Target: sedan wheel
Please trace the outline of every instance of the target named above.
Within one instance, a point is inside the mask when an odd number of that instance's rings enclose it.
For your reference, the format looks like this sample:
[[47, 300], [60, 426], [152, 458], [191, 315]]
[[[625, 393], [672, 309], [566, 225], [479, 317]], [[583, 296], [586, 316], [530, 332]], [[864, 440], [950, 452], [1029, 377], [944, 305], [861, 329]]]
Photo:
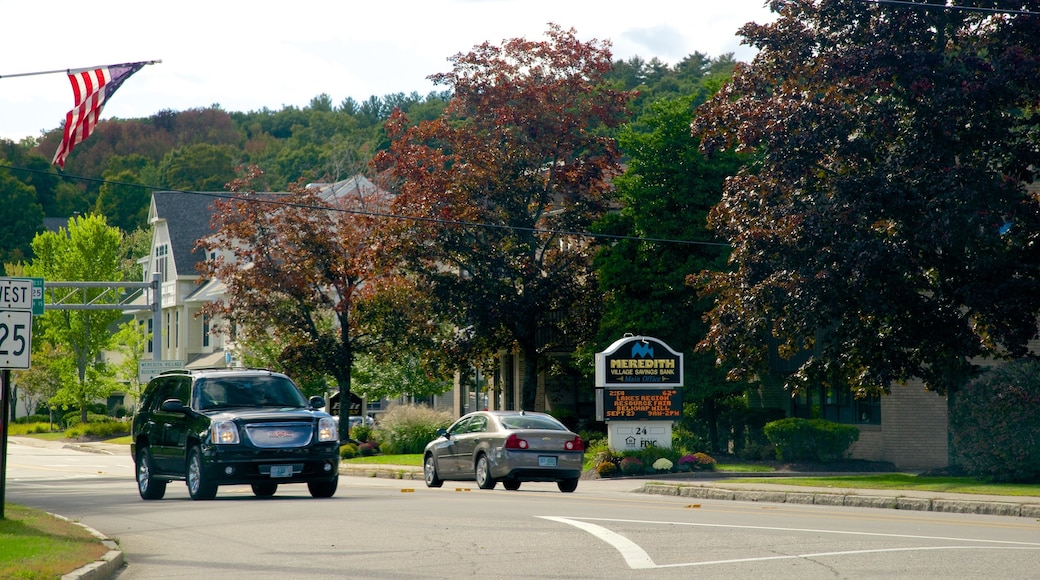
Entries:
[[577, 487], [579, 479], [575, 478], [573, 479], [569, 479], [561, 480], [557, 481], [558, 489], [562, 492], [569, 493], [575, 491]]
[[475, 468], [475, 475], [478, 486], [481, 489], [489, 490], [495, 487], [497, 482], [492, 476], [490, 470], [490, 462], [485, 454], [480, 454], [477, 460]]
[[268, 497], [273, 496], [276, 492], [278, 487], [278, 483], [268, 482], [262, 482], [260, 483], [255, 483], [251, 484], [252, 491], [256, 497]]
[[217, 488], [216, 484], [212, 483], [206, 475], [203, 467], [201, 449], [196, 444], [189, 452], [186, 477], [189, 496], [194, 500], [206, 500], [213, 499], [216, 494]]
[[427, 486], [433, 488], [437, 488], [443, 486], [443, 480], [438, 477], [436, 465], [436, 460], [433, 454], [431, 452], [425, 456], [423, 465], [424, 479]]
[[137, 464], [136, 475], [139, 493], [142, 499], [151, 500], [163, 499], [167, 484], [166, 480], [155, 480], [152, 476], [152, 463], [149, 449], [144, 447], [137, 453]]

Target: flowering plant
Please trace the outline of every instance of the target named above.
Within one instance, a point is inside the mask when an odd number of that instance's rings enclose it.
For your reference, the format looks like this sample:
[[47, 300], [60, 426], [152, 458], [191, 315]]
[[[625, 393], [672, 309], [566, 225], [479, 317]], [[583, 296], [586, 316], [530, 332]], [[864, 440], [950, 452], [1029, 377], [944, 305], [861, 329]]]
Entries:
[[673, 463], [666, 458], [663, 457], [656, 460], [652, 465], [655, 470], [662, 471], [670, 471], [673, 467]]
[[638, 474], [643, 472], [644, 466], [641, 460], [635, 457], [624, 457], [620, 463], [620, 467], [623, 474], [630, 475]]
[[716, 462], [713, 458], [706, 454], [701, 452], [690, 454], [685, 455], [679, 459], [679, 463], [680, 467], [684, 467], [690, 469], [713, 469]]

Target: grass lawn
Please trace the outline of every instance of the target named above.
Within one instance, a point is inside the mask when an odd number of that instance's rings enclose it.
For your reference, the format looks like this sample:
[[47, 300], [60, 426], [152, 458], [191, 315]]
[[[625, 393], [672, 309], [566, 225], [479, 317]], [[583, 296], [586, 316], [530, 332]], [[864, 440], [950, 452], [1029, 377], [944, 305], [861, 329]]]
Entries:
[[842, 489], [871, 489], [924, 491], [1007, 496], [1040, 496], [1040, 484], [985, 483], [970, 477], [938, 477], [899, 473], [885, 473], [887, 474], [814, 477], [788, 477], [763, 479], [731, 479], [727, 481], [746, 483], [775, 483], [779, 484]]
[[57, 518], [45, 512], [17, 505], [6, 503], [4, 507], [4, 519], [0, 519], [0, 578], [7, 578], [27, 580], [48, 580], [60, 577], [82, 566], [94, 561], [107, 552], [107, 548], [83, 527], [71, 522]]
[[343, 461], [343, 463], [351, 465], [390, 465], [413, 466], [417, 467], [422, 466], [422, 454], [400, 454], [398, 455], [379, 455], [363, 457], [357, 457]]

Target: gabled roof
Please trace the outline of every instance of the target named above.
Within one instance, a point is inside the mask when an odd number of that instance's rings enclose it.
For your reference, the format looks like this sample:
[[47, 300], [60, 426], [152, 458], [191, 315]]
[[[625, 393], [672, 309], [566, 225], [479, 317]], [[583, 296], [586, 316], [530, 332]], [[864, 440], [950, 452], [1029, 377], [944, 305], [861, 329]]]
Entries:
[[191, 276], [197, 274], [195, 265], [206, 258], [205, 251], [194, 249], [197, 241], [212, 234], [210, 227], [210, 217], [212, 213], [212, 204], [220, 193], [213, 194], [171, 191], [155, 191], [152, 196], [154, 215], [148, 216], [153, 219], [158, 218], [166, 221], [171, 246], [170, 250], [174, 258], [177, 276]]

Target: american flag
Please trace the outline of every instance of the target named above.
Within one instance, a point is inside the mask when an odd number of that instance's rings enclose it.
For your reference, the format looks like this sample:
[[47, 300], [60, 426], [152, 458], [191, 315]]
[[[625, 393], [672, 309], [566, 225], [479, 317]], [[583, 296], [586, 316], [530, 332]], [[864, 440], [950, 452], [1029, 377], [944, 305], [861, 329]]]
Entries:
[[72, 85], [75, 101], [74, 108], [67, 113], [62, 141], [55, 155], [52, 163], [64, 168], [66, 158], [71, 152], [74, 146], [85, 140], [93, 131], [98, 122], [103, 106], [126, 79], [150, 62], [139, 62], [84, 69], [69, 70], [68, 75]]

